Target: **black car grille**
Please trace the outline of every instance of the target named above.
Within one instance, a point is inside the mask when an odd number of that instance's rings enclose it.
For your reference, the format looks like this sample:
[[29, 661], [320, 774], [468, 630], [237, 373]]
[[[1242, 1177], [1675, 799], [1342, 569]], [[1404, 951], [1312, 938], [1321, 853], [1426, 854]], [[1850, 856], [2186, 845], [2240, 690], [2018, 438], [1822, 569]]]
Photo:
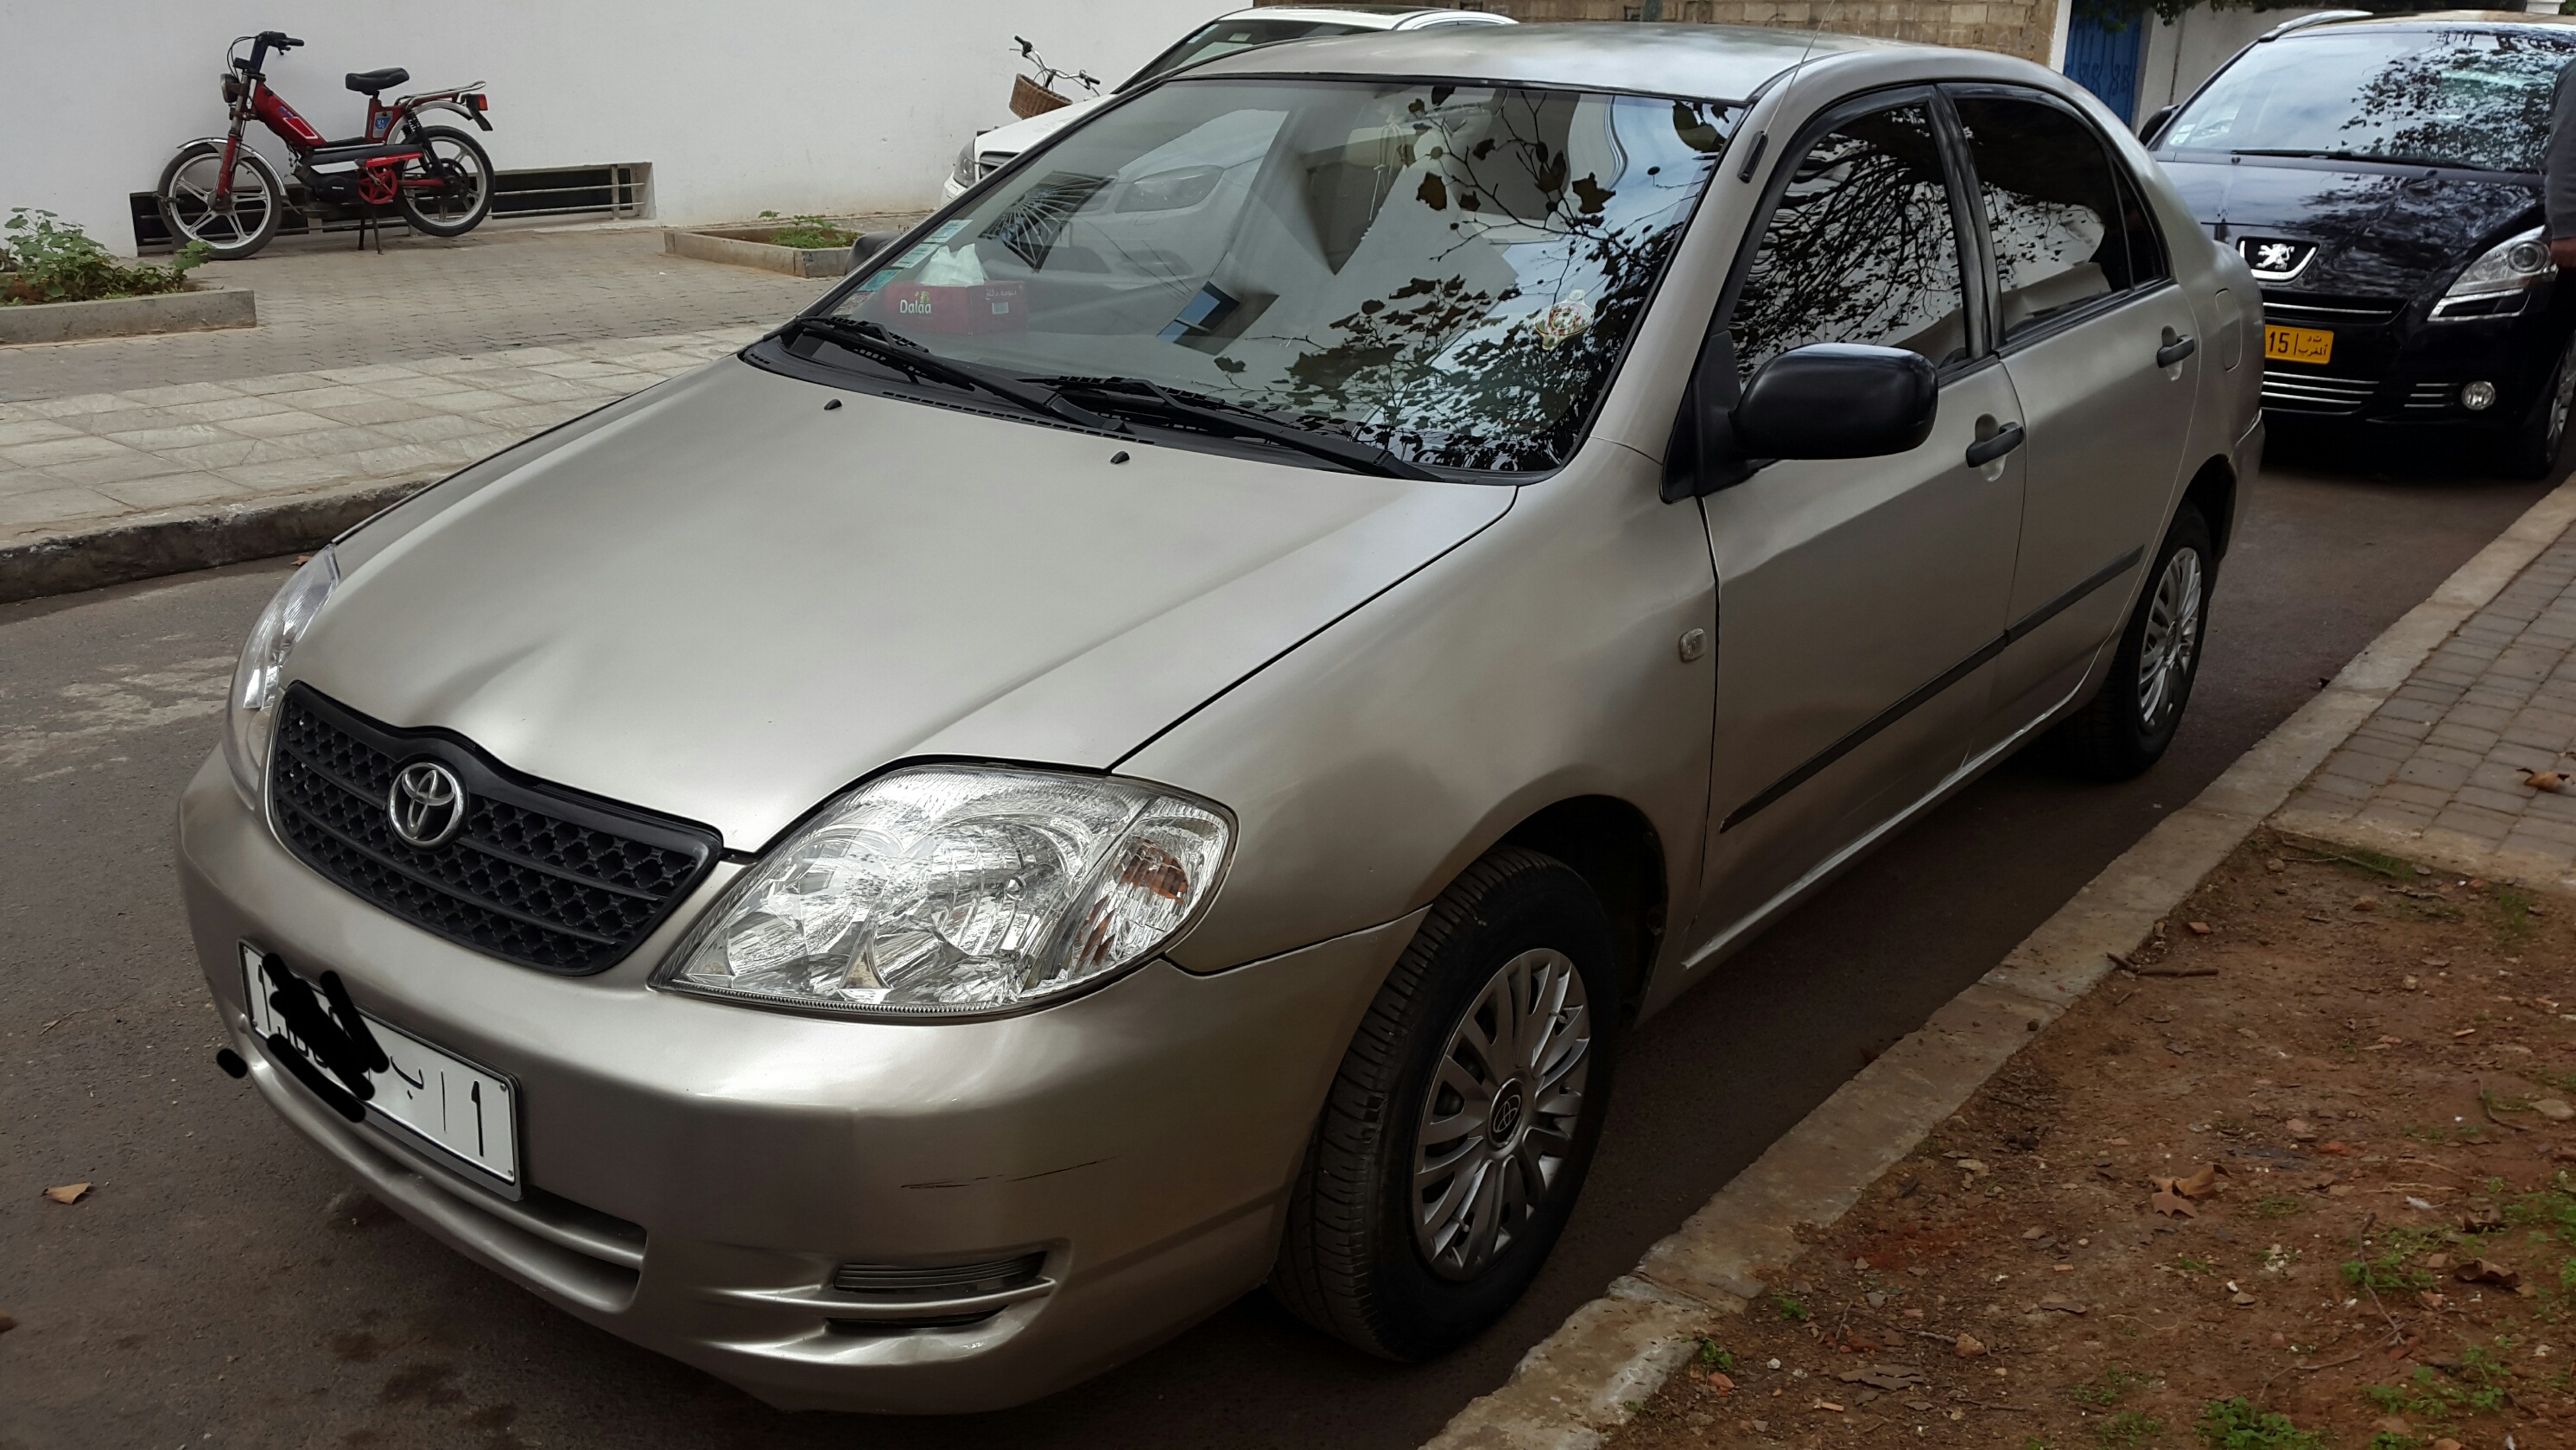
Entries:
[[2277, 324], [2316, 327], [2381, 325], [2395, 319], [2404, 305], [2397, 299], [2310, 294], [2291, 296], [2266, 291], [2263, 301], [2266, 321]]
[[2278, 368], [2266, 368], [2262, 383], [2262, 404], [2269, 411], [2344, 415], [2358, 411], [2377, 390], [2379, 380], [2287, 372]]
[[[394, 730], [361, 717], [299, 684], [282, 703], [270, 776], [271, 811], [282, 838], [303, 862], [359, 897], [430, 932], [504, 960], [563, 975], [596, 972], [621, 959], [670, 913], [711, 866], [721, 844], [713, 832], [507, 774], [449, 736]], [[394, 835], [387, 802], [395, 777], [407, 763], [425, 758], [446, 765], [465, 787], [465, 820], [452, 839], [433, 849], [416, 849]]]

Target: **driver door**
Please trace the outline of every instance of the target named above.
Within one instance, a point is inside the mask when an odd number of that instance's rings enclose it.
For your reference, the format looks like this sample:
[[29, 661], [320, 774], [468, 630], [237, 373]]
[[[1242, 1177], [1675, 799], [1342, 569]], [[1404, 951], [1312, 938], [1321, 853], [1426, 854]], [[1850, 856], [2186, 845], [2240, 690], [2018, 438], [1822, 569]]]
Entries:
[[[1826, 113], [1771, 180], [1773, 204], [1724, 314], [1742, 378], [1789, 348], [1826, 341], [1910, 348], [1934, 361], [1941, 383], [1936, 428], [1924, 444], [1880, 459], [1780, 461], [1701, 499], [1719, 583], [1717, 695], [1707, 853], [1695, 966], [1713, 957], [1775, 902], [1955, 772], [1987, 704], [1991, 649], [2004, 627], [2023, 503], [2023, 452], [2010, 444], [2021, 416], [2012, 381], [1983, 343], [1983, 295], [1965, 286], [1973, 223], [1933, 94], [1923, 89], [1880, 93]], [[2002, 454], [1971, 465], [1972, 445], [2004, 437]]]

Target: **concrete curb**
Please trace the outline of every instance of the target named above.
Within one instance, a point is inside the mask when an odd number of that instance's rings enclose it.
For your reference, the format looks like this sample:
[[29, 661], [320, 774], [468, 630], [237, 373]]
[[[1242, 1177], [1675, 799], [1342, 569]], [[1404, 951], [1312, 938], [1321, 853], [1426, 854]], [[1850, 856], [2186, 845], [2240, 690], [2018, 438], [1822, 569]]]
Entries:
[[1522, 1358], [1505, 1385], [1461, 1410], [1424, 1450], [1591, 1450], [1694, 1351], [1696, 1338], [1744, 1306], [1803, 1252], [1796, 1225], [1829, 1225], [2042, 1028], [2109, 974], [2113, 952], [2126, 954], [2383, 703], [2460, 624], [2497, 594], [2576, 518], [2576, 480], [2547, 496], [2356, 656], [2322, 691], [2092, 880], [1990, 971], [1829, 1097], [1623, 1276]]
[[0, 546], [0, 604], [308, 550], [319, 546], [353, 525], [436, 481], [432, 476], [398, 480], [366, 480], [308, 493], [244, 504], [173, 511], [120, 521], [112, 526]]
[[[664, 230], [664, 251], [668, 254], [724, 264], [753, 267], [808, 278], [843, 276], [849, 271], [852, 258], [851, 247], [815, 248], [793, 248], [717, 230], [683, 230], [674, 228]], [[732, 231], [776, 231], [775, 227], [736, 229]]]
[[247, 288], [211, 287], [175, 293], [88, 301], [0, 307], [0, 345], [32, 344], [256, 326], [255, 294]]

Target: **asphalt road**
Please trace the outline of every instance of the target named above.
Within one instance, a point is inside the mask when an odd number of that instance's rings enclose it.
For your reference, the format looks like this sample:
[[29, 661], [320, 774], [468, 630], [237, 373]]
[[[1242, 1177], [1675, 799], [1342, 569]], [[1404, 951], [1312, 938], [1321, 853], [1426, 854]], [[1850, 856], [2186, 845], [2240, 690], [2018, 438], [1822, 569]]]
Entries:
[[[0, 609], [0, 1308], [19, 1322], [0, 1339], [0, 1447], [262, 1446], [1049, 1447], [1413, 1447], [1859, 1067], [1986, 969], [2168, 810], [2184, 802], [2546, 488], [2449, 477], [2435, 460], [2372, 479], [2276, 469], [2255, 499], [2216, 596], [2206, 665], [2176, 749], [2155, 772], [2121, 787], [2081, 785], [2028, 758], [2010, 763], [1857, 868], [1632, 1039], [1603, 1151], [1570, 1232], [1535, 1289], [1502, 1326], [1442, 1362], [1408, 1368], [1369, 1360], [1301, 1330], [1256, 1293], [1138, 1363], [1017, 1412], [937, 1422], [778, 1414], [707, 1377], [591, 1329], [454, 1255], [349, 1189], [338, 1169], [211, 1063], [217, 1028], [185, 936], [171, 873], [171, 818], [177, 790], [211, 747], [236, 643], [286, 566], [251, 566]], [[80, 1180], [97, 1187], [67, 1208], [39, 1191]]]

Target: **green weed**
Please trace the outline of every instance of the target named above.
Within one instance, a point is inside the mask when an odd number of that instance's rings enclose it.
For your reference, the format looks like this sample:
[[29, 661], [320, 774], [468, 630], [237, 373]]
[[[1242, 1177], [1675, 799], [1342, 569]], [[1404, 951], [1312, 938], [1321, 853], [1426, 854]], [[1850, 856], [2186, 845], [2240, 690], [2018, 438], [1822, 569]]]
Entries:
[[1809, 1318], [1809, 1312], [1798, 1299], [1786, 1294], [1775, 1294], [1773, 1298], [1775, 1309], [1782, 1320], [1793, 1322], [1806, 1322]]
[[2421, 1229], [2393, 1228], [2380, 1235], [2380, 1253], [2375, 1257], [2346, 1261], [2341, 1267], [2341, 1276], [2346, 1284], [2375, 1291], [2415, 1291], [2431, 1287], [2435, 1278], [2427, 1271], [2406, 1267], [2406, 1260], [2422, 1254], [2442, 1240], [2436, 1232]]
[[2106, 1450], [2135, 1450], [2164, 1429], [2161, 1421], [2135, 1411], [2122, 1411], [2105, 1420], [2096, 1430], [2097, 1443]]
[[2107, 1408], [2116, 1404], [2133, 1388], [2152, 1383], [2154, 1375], [2118, 1368], [2107, 1369], [2096, 1381], [2078, 1383], [2069, 1388], [2068, 1395], [2079, 1403]]
[[2508, 948], [2515, 947], [2530, 937], [2536, 929], [2533, 916], [2534, 898], [2527, 893], [2510, 887], [2498, 887], [2490, 901], [2490, 911], [2499, 945]]
[[2295, 1216], [2304, 1212], [2307, 1205], [2294, 1195], [2274, 1195], [2258, 1200], [2253, 1206], [2253, 1212], [2258, 1218], [2275, 1219]]
[[1701, 1362], [1725, 1373], [1732, 1374], [1736, 1366], [1735, 1356], [1711, 1339], [1701, 1338], [1699, 1342], [1698, 1357]]
[[2285, 1414], [2259, 1411], [2241, 1396], [2206, 1403], [2196, 1427], [2201, 1440], [2213, 1450], [2323, 1450], [2327, 1440], [2324, 1432], [2299, 1430]]

